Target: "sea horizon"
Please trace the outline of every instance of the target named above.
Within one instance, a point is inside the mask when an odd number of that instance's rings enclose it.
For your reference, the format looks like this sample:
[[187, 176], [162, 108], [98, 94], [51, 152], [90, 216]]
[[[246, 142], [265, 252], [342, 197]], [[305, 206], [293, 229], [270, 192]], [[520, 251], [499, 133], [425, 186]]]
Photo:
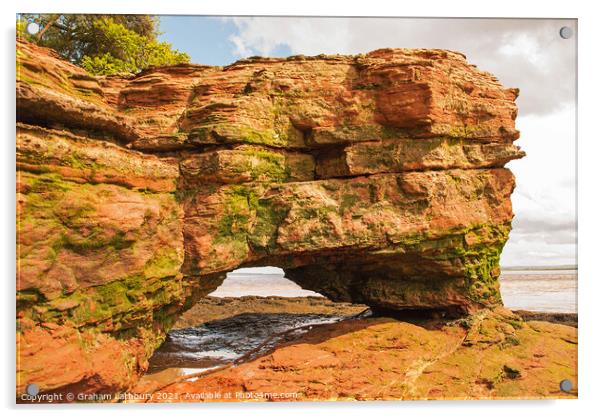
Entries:
[[[539, 312], [577, 313], [577, 267], [562, 266], [558, 268], [535, 266], [520, 266], [520, 269], [501, 268], [500, 285], [504, 307], [515, 310], [525, 310]], [[269, 297], [273, 296], [282, 297], [325, 297], [319, 293], [304, 289], [292, 281], [286, 278], [283, 270], [275, 267], [258, 267], [256, 268], [242, 268], [228, 273], [226, 279], [221, 286], [209, 295], [215, 297], [237, 297], [250, 296]]]

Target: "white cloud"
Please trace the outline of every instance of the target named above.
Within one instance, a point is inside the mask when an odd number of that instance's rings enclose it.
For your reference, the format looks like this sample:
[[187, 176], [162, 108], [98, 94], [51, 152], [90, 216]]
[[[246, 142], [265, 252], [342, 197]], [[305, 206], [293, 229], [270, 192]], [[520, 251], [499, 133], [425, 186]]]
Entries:
[[508, 166], [516, 176], [517, 186], [512, 197], [515, 217], [511, 234], [502, 256], [502, 264], [507, 265], [572, 264], [576, 262], [576, 147], [575, 112], [573, 106], [566, 106], [562, 109], [547, 115], [535, 115], [520, 117], [517, 121], [517, 126], [521, 131], [521, 137], [518, 142], [528, 155], [524, 159], [509, 162]]
[[244, 49], [237, 46], [235, 53], [242, 57], [253, 55], [267, 56], [273, 54], [279, 45], [284, 44], [290, 48], [293, 54], [299, 54], [314, 55], [322, 53], [334, 54], [339, 53], [354, 53], [349, 44], [353, 38], [349, 26], [350, 22], [346, 19], [330, 18], [313, 19], [309, 18], [280, 18], [254, 17], [248, 18], [235, 17], [224, 19], [233, 21], [239, 30], [235, 37], [237, 41], [244, 45]]
[[235, 35], [232, 35], [227, 39], [234, 44], [234, 53], [239, 56], [249, 56], [253, 54], [252, 50], [247, 47], [245, 42], [244, 39], [239, 36]]
[[522, 33], [518, 36], [512, 37], [506, 41], [507, 43], [501, 45], [498, 50], [499, 53], [511, 59], [519, 57], [524, 57], [531, 63], [536, 66], [542, 67], [546, 63], [547, 54], [538, 41], [538, 38], [530, 34]]

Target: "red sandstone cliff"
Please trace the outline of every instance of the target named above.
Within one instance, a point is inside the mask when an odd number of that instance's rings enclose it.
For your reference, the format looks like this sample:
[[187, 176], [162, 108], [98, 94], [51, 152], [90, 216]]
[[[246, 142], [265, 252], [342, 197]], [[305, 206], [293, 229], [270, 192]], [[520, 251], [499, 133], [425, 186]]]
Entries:
[[359, 56], [324, 56], [242, 60], [226, 67], [183, 65], [151, 69], [129, 77], [94, 77], [57, 57], [52, 51], [19, 41], [17, 45], [17, 266], [17, 392], [33, 381], [46, 392], [71, 390], [115, 392], [132, 386], [179, 313], [220, 284], [226, 273], [240, 266], [269, 265], [284, 267], [289, 278], [332, 299], [364, 303], [378, 309], [440, 309], [463, 313], [499, 304], [499, 259], [513, 217], [510, 199], [515, 180], [504, 164], [525, 154], [514, 145], [517, 89], [504, 89], [496, 78], [471, 66], [461, 54], [442, 50], [383, 49]]

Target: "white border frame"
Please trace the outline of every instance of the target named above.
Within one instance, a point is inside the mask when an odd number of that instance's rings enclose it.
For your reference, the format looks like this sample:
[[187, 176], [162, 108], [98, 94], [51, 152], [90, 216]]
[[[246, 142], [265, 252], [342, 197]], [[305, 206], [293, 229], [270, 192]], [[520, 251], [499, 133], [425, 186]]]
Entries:
[[[598, 270], [601, 204], [598, 195], [599, 164], [602, 153], [600, 149], [600, 101], [602, 96], [598, 74], [600, 70], [599, 42], [602, 38], [600, 16], [595, 10], [595, 2], [573, 2], [550, 0], [543, 2], [508, 0], [501, 2], [472, 2], [468, 0], [400, 2], [373, 0], [363, 2], [308, 0], [302, 2], [226, 0], [207, 3], [176, 0], [153, 2], [146, 0], [107, 0], [91, 3], [73, 0], [22, 0], [17, 5], [2, 3], [4, 63], [1, 67], [4, 109], [1, 116], [6, 135], [2, 142], [2, 193], [4, 204], [0, 206], [5, 224], [1, 255], [3, 259], [5, 294], [4, 325], [6, 338], [2, 348], [5, 365], [1, 390], [7, 415], [63, 416], [70, 412], [102, 416], [109, 412], [123, 413], [127, 411], [144, 413], [145, 417], [162, 416], [169, 412], [225, 417], [246, 414], [259, 414], [266, 417], [307, 417], [308, 413], [322, 415], [341, 413], [352, 418], [374, 413], [399, 416], [465, 417], [472, 412], [481, 416], [506, 418], [517, 413], [544, 413], [549, 416], [587, 415], [598, 408], [601, 375], [600, 358], [601, 338], [598, 309], [602, 295], [602, 278]], [[15, 55], [14, 30], [16, 12], [56, 12], [75, 13], [139, 13], [143, 14], [256, 15], [454, 17], [559, 18], [577, 18], [579, 31], [578, 100], [578, 219], [580, 224], [579, 271], [579, 399], [551, 401], [450, 401], [298, 403], [265, 404], [243, 403], [230, 404], [128, 405], [72, 405], [36, 406], [14, 405], [15, 358], [14, 337], [15, 217], [14, 199], [15, 169], [14, 131], [15, 111], [14, 105]]]

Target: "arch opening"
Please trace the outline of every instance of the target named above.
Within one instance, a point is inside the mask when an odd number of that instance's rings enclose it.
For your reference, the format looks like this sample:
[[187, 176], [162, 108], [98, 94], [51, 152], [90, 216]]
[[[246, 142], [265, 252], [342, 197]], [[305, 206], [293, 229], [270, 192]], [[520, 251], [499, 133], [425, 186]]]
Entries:
[[272, 297], [324, 297], [322, 294], [309, 290], [304, 289], [296, 283], [287, 278], [283, 269], [271, 266], [263, 267], [249, 267], [236, 269], [228, 273], [223, 283], [214, 291], [207, 296], [213, 297], [240, 297], [249, 296]]
[[335, 302], [320, 293], [305, 289], [286, 277], [284, 270], [278, 267], [263, 266], [238, 268], [228, 273], [222, 284], [182, 314], [162, 344], [149, 360], [149, 367], [140, 384], [152, 386], [213, 371], [266, 354], [284, 342], [297, 338], [315, 327], [370, 314], [369, 307], [348, 302]]

